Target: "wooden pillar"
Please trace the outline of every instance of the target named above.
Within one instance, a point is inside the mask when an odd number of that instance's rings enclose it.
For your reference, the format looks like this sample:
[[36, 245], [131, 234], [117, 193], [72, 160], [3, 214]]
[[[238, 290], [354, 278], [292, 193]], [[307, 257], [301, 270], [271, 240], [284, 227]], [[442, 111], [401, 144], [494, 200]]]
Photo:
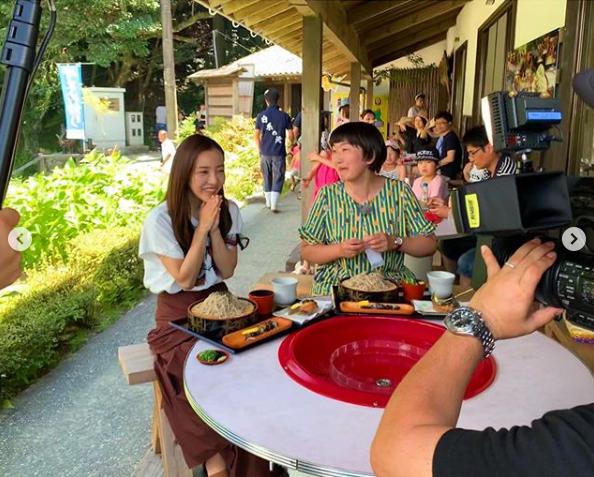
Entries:
[[372, 80], [367, 80], [367, 85], [366, 104], [366, 108], [369, 109], [373, 109], [374, 104], [373, 101], [373, 95], [374, 81]]
[[287, 81], [285, 81], [283, 85], [283, 110], [288, 113], [293, 117], [297, 114], [296, 113], [292, 111], [290, 111], [291, 107], [291, 84]]
[[177, 136], [178, 120], [175, 75], [175, 64], [173, 44], [173, 34], [171, 10], [171, 4], [170, 0], [160, 0], [161, 8], [162, 34], [162, 48], [163, 52], [165, 103], [167, 114], [167, 126], [169, 137], [175, 140]]
[[572, 175], [579, 175], [581, 158], [590, 157], [591, 152], [591, 128], [588, 132], [588, 109], [573, 91], [572, 80], [576, 73], [592, 66], [594, 55], [594, 36], [591, 27], [594, 16], [594, 5], [589, 1], [568, 1], [566, 8], [566, 19], [565, 28], [561, 30], [561, 42], [559, 55], [560, 61], [559, 68], [561, 76], [561, 80], [556, 94], [562, 105], [563, 120], [559, 126], [561, 134], [553, 133], [564, 138], [563, 142], [554, 142], [549, 150], [545, 151], [543, 155], [543, 163], [546, 170], [553, 171], [562, 171]]
[[[318, 16], [303, 16], [303, 44], [302, 103], [302, 115], [301, 158], [300, 165], [302, 178], [306, 178], [312, 168], [306, 156], [311, 152], [319, 151], [320, 133], [321, 78], [322, 66], [322, 19]], [[310, 207], [311, 187], [303, 190], [301, 203], [302, 211], [302, 222], [306, 218]]]
[[361, 65], [357, 62], [352, 62], [351, 65], [351, 76], [350, 80], [351, 82], [349, 98], [350, 108], [350, 121], [358, 121], [360, 114], [360, 99], [361, 69]]
[[232, 81], [232, 111], [233, 109], [232, 115], [236, 115], [240, 114], [240, 108], [239, 85], [239, 79], [235, 77]]

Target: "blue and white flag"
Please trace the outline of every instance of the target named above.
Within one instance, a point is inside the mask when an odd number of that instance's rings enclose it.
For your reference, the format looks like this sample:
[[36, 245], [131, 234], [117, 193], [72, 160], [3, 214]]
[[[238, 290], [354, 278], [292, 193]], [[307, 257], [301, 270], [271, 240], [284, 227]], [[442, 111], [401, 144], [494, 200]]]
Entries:
[[66, 123], [66, 138], [71, 139], [85, 139], [84, 116], [82, 86], [82, 81], [81, 64], [58, 64], [58, 70], [65, 107]]

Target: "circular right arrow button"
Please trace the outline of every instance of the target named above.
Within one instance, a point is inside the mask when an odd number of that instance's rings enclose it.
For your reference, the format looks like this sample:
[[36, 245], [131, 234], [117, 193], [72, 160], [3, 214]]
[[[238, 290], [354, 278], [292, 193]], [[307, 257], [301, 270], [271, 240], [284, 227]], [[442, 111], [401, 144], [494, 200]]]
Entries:
[[565, 248], [570, 251], [575, 252], [581, 250], [586, 244], [586, 236], [583, 230], [577, 227], [570, 227], [563, 232], [562, 238], [562, 242]]

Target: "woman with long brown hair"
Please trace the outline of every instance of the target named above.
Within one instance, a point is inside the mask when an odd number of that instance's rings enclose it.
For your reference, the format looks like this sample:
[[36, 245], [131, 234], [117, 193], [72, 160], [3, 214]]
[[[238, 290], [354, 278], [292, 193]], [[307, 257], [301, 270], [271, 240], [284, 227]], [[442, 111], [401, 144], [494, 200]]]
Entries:
[[196, 134], [183, 141], [176, 152], [171, 171], [165, 202], [154, 208], [146, 219], [140, 241], [140, 255], [145, 265], [144, 285], [157, 295], [156, 326], [148, 335], [148, 342], [156, 357], [155, 369], [163, 395], [163, 406], [177, 441], [181, 446], [186, 462], [190, 468], [204, 464], [209, 477], [248, 476], [269, 476], [268, 463], [235, 447], [214, 431], [197, 416], [185, 398], [183, 383], [183, 367], [186, 356], [196, 341], [191, 336], [170, 326], [169, 322], [184, 316], [187, 308], [191, 303], [205, 299], [210, 293], [227, 289], [224, 280], [232, 276], [237, 264], [237, 244], [242, 222], [238, 206], [224, 197], [223, 190], [225, 179], [224, 152], [218, 143], [206, 136]]

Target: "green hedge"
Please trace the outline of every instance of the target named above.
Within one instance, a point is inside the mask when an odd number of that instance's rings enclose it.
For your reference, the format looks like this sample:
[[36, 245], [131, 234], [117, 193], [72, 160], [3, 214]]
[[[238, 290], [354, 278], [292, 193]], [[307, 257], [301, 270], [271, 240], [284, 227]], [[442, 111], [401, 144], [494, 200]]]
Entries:
[[79, 347], [90, 334], [107, 326], [126, 308], [135, 303], [144, 292], [142, 282], [143, 266], [138, 254], [139, 229], [135, 227], [96, 231], [77, 237], [68, 244], [71, 259], [67, 265], [30, 272], [27, 281], [27, 288], [18, 296], [5, 301], [0, 307], [0, 403], [9, 399], [58, 362], [63, 356]]

